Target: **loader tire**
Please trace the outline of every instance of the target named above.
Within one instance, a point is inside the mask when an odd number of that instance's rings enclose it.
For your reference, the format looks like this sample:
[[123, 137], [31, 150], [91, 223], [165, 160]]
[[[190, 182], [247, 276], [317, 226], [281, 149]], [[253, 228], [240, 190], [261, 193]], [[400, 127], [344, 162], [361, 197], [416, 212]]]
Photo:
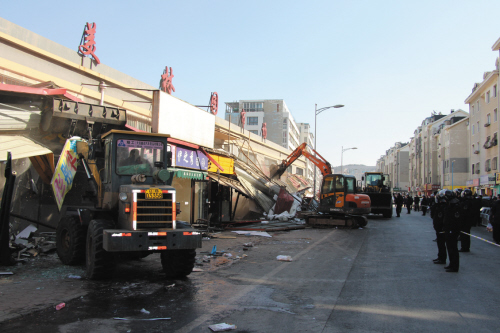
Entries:
[[73, 216], [64, 216], [58, 223], [56, 231], [56, 246], [58, 257], [64, 265], [77, 265], [83, 263], [85, 258], [85, 229], [82, 225], [77, 217]]
[[110, 278], [112, 275], [114, 267], [113, 254], [103, 249], [103, 229], [110, 228], [113, 226], [106, 220], [92, 220], [89, 224], [86, 241], [86, 268], [87, 278], [96, 280]]
[[189, 275], [193, 270], [195, 262], [196, 250], [192, 249], [193, 250], [168, 250], [161, 252], [161, 263], [163, 268], [163, 272], [165, 273], [167, 278], [183, 278]]

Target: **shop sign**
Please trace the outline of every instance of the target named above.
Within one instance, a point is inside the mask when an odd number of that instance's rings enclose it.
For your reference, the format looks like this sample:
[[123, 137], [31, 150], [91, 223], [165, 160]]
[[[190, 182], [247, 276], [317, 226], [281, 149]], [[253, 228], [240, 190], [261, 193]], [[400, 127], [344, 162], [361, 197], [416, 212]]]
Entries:
[[208, 167], [208, 158], [205, 154], [200, 151], [196, 150], [183, 148], [172, 146], [173, 152], [173, 156], [175, 156], [175, 166], [188, 168], [207, 171]]
[[486, 185], [495, 184], [496, 178], [494, 175], [482, 175], [484, 176], [480, 176], [480, 185]]
[[473, 180], [473, 186], [479, 186], [480, 182], [480, 179], [478, 178], [474, 179]]
[[92, 56], [96, 63], [100, 65], [100, 59], [95, 55], [96, 45], [95, 47], [96, 41], [95, 43], [96, 24], [94, 23], [91, 24], [87, 22], [82, 37], [78, 51], [81, 54], [85, 56]]
[[466, 182], [466, 186], [469, 187], [473, 186], [473, 180], [467, 180]]
[[211, 157], [225, 170], [221, 171], [220, 171], [217, 166], [213, 163], [209, 162], [209, 166], [208, 171], [211, 172], [215, 173], [219, 170], [220, 173], [225, 174], [234, 174], [234, 161], [232, 158], [216, 155], [214, 155], [210, 154], [210, 158]]
[[65, 196], [72, 187], [73, 180], [76, 173], [77, 165], [77, 157], [78, 159], [76, 144], [77, 140], [67, 140], [60, 155], [51, 183], [59, 211], [62, 206]]
[[500, 184], [500, 173], [495, 173], [496, 179], [495, 184], [498, 184], [496, 185]]

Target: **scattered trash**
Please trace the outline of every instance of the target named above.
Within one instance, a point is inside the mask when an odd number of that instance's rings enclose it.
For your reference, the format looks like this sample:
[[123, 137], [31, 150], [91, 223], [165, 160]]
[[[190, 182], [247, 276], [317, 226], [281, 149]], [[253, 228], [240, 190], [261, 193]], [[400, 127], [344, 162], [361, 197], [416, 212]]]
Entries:
[[216, 245], [214, 245], [211, 252], [212, 255], [216, 254]]
[[244, 242], [243, 247], [253, 247], [253, 243], [249, 242], [251, 243], [245, 243]]
[[192, 272], [202, 272], [205, 270], [198, 268], [193, 268]]
[[140, 312], [146, 314], [150, 314], [150, 311], [148, 311], [143, 308], [143, 309], [140, 310]]
[[281, 255], [279, 255], [275, 258], [279, 261], [284, 261], [291, 262], [292, 260], [291, 256]]
[[117, 320], [123, 320], [130, 321], [134, 320], [149, 321], [166, 320], [171, 320], [171, 318], [127, 318], [115, 317], [112, 319]]
[[65, 307], [65, 303], [61, 303], [57, 305], [56, 305], [55, 309], [58, 311]]
[[175, 283], [167, 286], [165, 287], [167, 288], [171, 288], [175, 286]]
[[273, 237], [266, 232], [264, 231], [231, 231], [241, 235], [259, 236], [268, 237]]
[[244, 254], [243, 253], [242, 258], [248, 257], [248, 255]]
[[224, 253], [223, 255], [224, 257], [228, 257], [228, 258], [232, 257], [232, 254], [230, 253]]
[[76, 275], [68, 275], [68, 278], [75, 279], [80, 279], [83, 277]]
[[229, 324], [225, 323], [221, 323], [217, 324], [211, 325], [208, 327], [214, 332], [218, 332], [232, 330], [237, 328], [236, 325]]

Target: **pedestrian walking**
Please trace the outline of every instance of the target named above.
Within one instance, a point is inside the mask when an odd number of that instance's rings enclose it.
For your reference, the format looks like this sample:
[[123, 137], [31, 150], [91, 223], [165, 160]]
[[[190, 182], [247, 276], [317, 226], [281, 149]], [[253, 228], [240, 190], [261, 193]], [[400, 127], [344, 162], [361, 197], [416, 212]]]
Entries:
[[417, 194], [414, 199], [414, 204], [415, 208], [414, 206], [415, 211], [418, 211], [416, 212], [420, 211], [420, 198]]
[[443, 230], [445, 234], [445, 240], [449, 261], [449, 265], [445, 267], [446, 272], [458, 272], [459, 269], [458, 237], [460, 233], [460, 228], [462, 216], [462, 212], [459, 200], [453, 192], [445, 189], [445, 194], [447, 201], [444, 212], [443, 226]]
[[401, 212], [403, 204], [403, 198], [400, 193], [398, 193], [395, 200], [396, 208], [397, 217], [400, 217]]
[[413, 203], [413, 199], [411, 195], [408, 195], [406, 199], [406, 202], [407, 214], [411, 214], [411, 211]]
[[435, 198], [435, 203], [434, 203], [430, 214], [433, 221], [433, 225], [436, 235], [436, 237], [438, 252], [437, 258], [432, 261], [436, 264], [446, 264], [447, 256], [446, 244], [445, 239], [445, 235], [443, 231], [443, 225], [445, 208], [447, 204], [447, 200], [445, 194], [445, 190], [441, 190]]

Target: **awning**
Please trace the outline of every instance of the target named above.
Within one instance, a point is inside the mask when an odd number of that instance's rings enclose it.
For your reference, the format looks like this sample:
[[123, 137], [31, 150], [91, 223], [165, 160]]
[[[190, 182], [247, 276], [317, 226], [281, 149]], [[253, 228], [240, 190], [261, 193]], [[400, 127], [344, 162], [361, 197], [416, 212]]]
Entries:
[[0, 135], [0, 161], [7, 161], [7, 152], [10, 151], [12, 155], [12, 159], [30, 158], [31, 162], [41, 178], [46, 183], [50, 183], [54, 170], [54, 157], [52, 151], [38, 143], [26, 137], [18, 135]]
[[250, 194], [243, 186], [238, 180], [233, 179], [214, 173], [209, 172], [208, 175], [211, 179], [215, 181], [224, 186], [226, 186], [230, 187], [234, 189], [238, 192], [242, 194], [247, 197], [252, 197]]
[[166, 169], [170, 172], [173, 172], [175, 177], [200, 180], [205, 180], [207, 176], [207, 172], [192, 170], [185, 169], [171, 168]]

